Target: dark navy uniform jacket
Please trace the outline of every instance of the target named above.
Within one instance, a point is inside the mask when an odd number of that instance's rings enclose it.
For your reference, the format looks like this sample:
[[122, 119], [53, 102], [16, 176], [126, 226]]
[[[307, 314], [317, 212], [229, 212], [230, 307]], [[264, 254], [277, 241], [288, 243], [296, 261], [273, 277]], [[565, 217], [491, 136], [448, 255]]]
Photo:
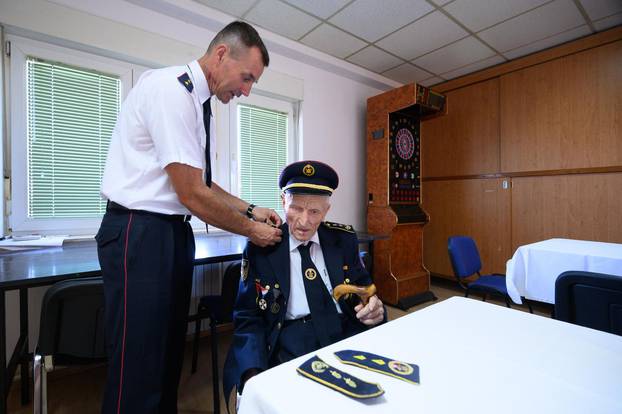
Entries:
[[[239, 291], [234, 311], [234, 337], [225, 365], [223, 386], [226, 399], [235, 385], [239, 387], [241, 375], [247, 370], [253, 368], [264, 370], [276, 364], [270, 362], [277, 347], [280, 332], [285, 321], [290, 284], [290, 254], [288, 225], [282, 224], [282, 242], [275, 246], [261, 247], [248, 243], [244, 255]], [[329, 277], [333, 287], [346, 282], [357, 285], [368, 285], [372, 283], [371, 277], [362, 265], [359, 257], [358, 242], [355, 232], [348, 226], [324, 222], [318, 229], [318, 234]], [[347, 300], [340, 298], [339, 304], [348, 321], [348, 328], [343, 338], [367, 329], [367, 326], [359, 322], [353, 309], [359, 301], [356, 295]], [[267, 286], [271, 287], [266, 291]]]

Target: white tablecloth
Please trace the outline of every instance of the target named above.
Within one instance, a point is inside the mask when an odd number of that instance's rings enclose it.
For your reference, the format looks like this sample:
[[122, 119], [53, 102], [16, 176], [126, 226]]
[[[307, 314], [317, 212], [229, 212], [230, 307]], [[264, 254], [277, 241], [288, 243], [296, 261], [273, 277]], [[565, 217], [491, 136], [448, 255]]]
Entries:
[[[389, 414], [438, 413], [616, 413], [622, 413], [622, 337], [471, 299], [454, 297], [318, 351], [317, 355], [329, 364], [364, 380], [380, 383], [386, 393], [374, 401], [361, 402], [347, 397], [297, 374], [296, 368], [313, 354], [306, 355], [253, 377], [246, 385], [240, 406], [240, 414], [314, 414], [385, 413]], [[361, 350], [416, 364], [420, 367], [421, 385], [414, 385], [377, 373], [339, 363], [332, 352], [346, 349]]]
[[555, 282], [558, 276], [565, 271], [571, 270], [595, 272], [622, 276], [622, 244], [564, 239], [551, 239], [519, 247], [506, 265], [506, 284], [509, 295], [515, 303], [522, 303], [521, 296], [530, 299], [553, 304], [555, 300]]

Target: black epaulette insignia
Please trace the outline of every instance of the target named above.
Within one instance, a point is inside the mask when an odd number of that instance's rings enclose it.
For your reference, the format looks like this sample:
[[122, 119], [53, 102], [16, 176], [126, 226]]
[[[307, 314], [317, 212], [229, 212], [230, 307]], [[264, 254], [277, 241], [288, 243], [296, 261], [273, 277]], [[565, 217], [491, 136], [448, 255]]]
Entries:
[[193, 84], [187, 72], [185, 72], [177, 78], [180, 83], [186, 88], [189, 93], [192, 93], [193, 89]]
[[416, 384], [420, 384], [419, 368], [416, 364], [406, 363], [381, 356], [361, 351], [349, 350], [335, 352], [336, 357], [344, 364], [352, 365], [394, 377], [410, 383]]
[[383, 394], [384, 391], [379, 384], [367, 382], [353, 376], [346, 372], [337, 369], [331, 366], [326, 363], [316, 355], [315, 355], [297, 368], [298, 373], [310, 379], [335, 390], [348, 396], [359, 399], [365, 399], [377, 397]]
[[355, 233], [353, 226], [344, 224], [326, 221], [322, 223], [325, 224], [323, 225], [330, 229], [334, 229], [343, 231], [351, 233]]

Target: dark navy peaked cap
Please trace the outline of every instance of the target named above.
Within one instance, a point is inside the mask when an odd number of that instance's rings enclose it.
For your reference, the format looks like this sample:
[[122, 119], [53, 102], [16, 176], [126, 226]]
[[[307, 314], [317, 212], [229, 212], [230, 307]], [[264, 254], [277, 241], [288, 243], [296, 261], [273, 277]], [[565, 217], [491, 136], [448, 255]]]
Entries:
[[297, 194], [318, 194], [331, 195], [338, 186], [339, 180], [338, 176], [334, 169], [328, 165], [318, 161], [307, 160], [293, 163], [285, 167], [282, 172], [279, 179], [279, 186], [283, 192], [287, 192]]

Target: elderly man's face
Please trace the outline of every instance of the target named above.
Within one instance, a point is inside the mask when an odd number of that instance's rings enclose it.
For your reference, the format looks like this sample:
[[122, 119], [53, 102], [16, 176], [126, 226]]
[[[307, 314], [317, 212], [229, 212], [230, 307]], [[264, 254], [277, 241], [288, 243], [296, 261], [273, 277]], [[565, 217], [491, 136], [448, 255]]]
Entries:
[[293, 194], [287, 193], [282, 196], [283, 206], [290, 234], [296, 239], [300, 241], [308, 241], [314, 235], [330, 208], [329, 196], [321, 195]]

